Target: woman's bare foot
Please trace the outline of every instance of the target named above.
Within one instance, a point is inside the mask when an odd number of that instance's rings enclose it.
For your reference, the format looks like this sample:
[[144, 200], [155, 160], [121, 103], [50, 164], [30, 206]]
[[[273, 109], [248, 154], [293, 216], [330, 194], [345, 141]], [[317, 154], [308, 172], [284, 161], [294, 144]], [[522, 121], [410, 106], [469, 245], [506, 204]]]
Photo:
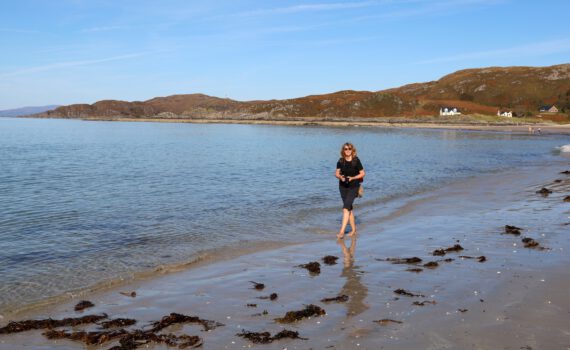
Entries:
[[336, 235], [337, 239], [343, 239], [344, 237], [344, 233], [342, 232], [340, 232]]
[[351, 231], [351, 232], [347, 234], [347, 236], [352, 237], [356, 235], [358, 233], [356, 232], [358, 231], [355, 230]]

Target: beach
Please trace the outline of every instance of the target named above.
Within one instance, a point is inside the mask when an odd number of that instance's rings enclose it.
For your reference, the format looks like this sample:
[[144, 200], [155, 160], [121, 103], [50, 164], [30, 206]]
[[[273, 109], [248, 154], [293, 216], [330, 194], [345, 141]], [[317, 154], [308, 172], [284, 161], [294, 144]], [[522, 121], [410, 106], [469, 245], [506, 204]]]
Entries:
[[[314, 242], [261, 251], [147, 279], [140, 280], [102, 291], [82, 293], [65, 302], [1, 316], [0, 327], [17, 320], [72, 317], [106, 314], [109, 319], [120, 318], [136, 319], [137, 323], [126, 330], [149, 329], [151, 323], [174, 312], [224, 324], [206, 332], [202, 326], [189, 323], [172, 325], [161, 332], [199, 336], [204, 349], [236, 349], [240, 348], [289, 349], [570, 349], [570, 337], [567, 265], [570, 261], [567, 233], [570, 222], [570, 204], [562, 201], [570, 192], [570, 176], [559, 173], [567, 169], [562, 163], [550, 166], [528, 167], [498, 174], [488, 174], [455, 182], [438, 189], [420, 194], [386, 215], [360, 224], [358, 237], [336, 241], [333, 230], [330, 236]], [[0, 334], [0, 349], [73, 349], [101, 347], [68, 340], [48, 340], [42, 334], [44, 329], [11, 334]], [[301, 339], [279, 339], [266, 344], [256, 344], [237, 335], [243, 331], [269, 332], [272, 336], [285, 329], [296, 331]], [[312, 303], [327, 313], [288, 323], [276, 322], [289, 311], [301, 310]], [[320, 274], [313, 274], [298, 265], [320, 261]], [[81, 300], [90, 300], [95, 306], [80, 312], [74, 311], [74, 306]], [[413, 264], [395, 263], [389, 259], [414, 257], [422, 260]], [[521, 235], [505, 234], [505, 224], [521, 227]], [[97, 324], [62, 329], [67, 330], [101, 330]], [[450, 248], [458, 244], [464, 249], [459, 251], [450, 250], [441, 255], [433, 255], [435, 250]], [[327, 255], [339, 257], [335, 265], [326, 265], [321, 259]], [[536, 247], [528, 248], [521, 242], [525, 236], [539, 243]], [[320, 300], [343, 295], [349, 298], [343, 302], [324, 302]], [[546, 197], [535, 192], [544, 186], [554, 192]], [[106, 349], [118, 344], [116, 339], [101, 345]], [[265, 284], [262, 290], [256, 290], [253, 282]], [[166, 345], [150, 345], [154, 349], [164, 349]]]
[[541, 133], [560, 134], [570, 134], [570, 124], [540, 123], [513, 122], [507, 121], [502, 124], [483, 123], [441, 122], [422, 122], [421, 120], [413, 121], [414, 120], [400, 121], [398, 117], [393, 120], [389, 118], [380, 119], [376, 118], [358, 118], [329, 120], [321, 118], [313, 118], [309, 117], [301, 118], [275, 119], [230, 119], [220, 119], [210, 118], [206, 119], [194, 118], [178, 118], [174, 119], [160, 118], [136, 118], [122, 117], [118, 118], [100, 117], [81, 118], [87, 121], [109, 121], [132, 122], [180, 123], [209, 124], [240, 124], [263, 125], [304, 126], [355, 127], [408, 128], [486, 131], [531, 134], [537, 133], [537, 129], [541, 129]]

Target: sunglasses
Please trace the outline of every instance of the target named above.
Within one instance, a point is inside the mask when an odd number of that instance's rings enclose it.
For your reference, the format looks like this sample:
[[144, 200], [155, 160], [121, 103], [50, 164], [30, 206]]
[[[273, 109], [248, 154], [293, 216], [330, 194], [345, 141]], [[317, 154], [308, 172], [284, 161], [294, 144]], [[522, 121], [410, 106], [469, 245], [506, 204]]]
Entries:
[[347, 150], [352, 150], [352, 148], [346, 147], [344, 147], [345, 152]]

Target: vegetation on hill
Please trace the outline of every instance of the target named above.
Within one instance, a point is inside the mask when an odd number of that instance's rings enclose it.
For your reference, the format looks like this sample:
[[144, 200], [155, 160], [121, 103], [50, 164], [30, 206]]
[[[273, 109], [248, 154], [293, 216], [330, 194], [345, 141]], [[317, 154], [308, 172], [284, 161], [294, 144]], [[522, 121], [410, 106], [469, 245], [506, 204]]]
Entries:
[[421, 118], [437, 116], [442, 106], [458, 107], [463, 114], [495, 115], [498, 110], [512, 110], [519, 116], [532, 116], [538, 113], [538, 108], [543, 105], [556, 105], [561, 113], [556, 115], [544, 114], [543, 118], [567, 123], [570, 110], [570, 63], [547, 67], [495, 67], [463, 70], [447, 75], [436, 81], [406, 85], [401, 87], [376, 92], [362, 91], [341, 91], [329, 94], [307, 96], [293, 99], [243, 102], [200, 94], [178, 95], [154, 98], [143, 102], [130, 102], [111, 100], [100, 101], [91, 105], [81, 104], [60, 107], [54, 110], [35, 115], [41, 117], [80, 118], [96, 117], [109, 118], [160, 118], [171, 119], [184, 118], [207, 119], [294, 119], [311, 117], [324, 119], [379, 118]]

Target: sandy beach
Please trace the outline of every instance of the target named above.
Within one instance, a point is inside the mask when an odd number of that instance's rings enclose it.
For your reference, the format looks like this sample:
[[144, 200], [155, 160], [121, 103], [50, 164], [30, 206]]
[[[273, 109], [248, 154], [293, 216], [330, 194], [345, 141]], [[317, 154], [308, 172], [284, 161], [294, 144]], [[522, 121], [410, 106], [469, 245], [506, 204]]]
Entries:
[[405, 128], [436, 129], [462, 130], [483, 131], [491, 131], [524, 134], [539, 134], [535, 131], [540, 128], [542, 134], [570, 134], [570, 124], [540, 123], [541, 124], [534, 123], [516, 122], [500, 124], [482, 123], [442, 122], [417, 122], [409, 120], [405, 121], [400, 121], [398, 117], [393, 120], [384, 117], [387, 121], [376, 119], [360, 119], [356, 118], [348, 119], [340, 119], [328, 120], [320, 118], [290, 118], [290, 120], [282, 119], [216, 119], [210, 118], [206, 119], [192, 118], [185, 119], [181, 118], [170, 119], [164, 118], [139, 118], [119, 117], [115, 118], [109, 117], [88, 117], [80, 119], [87, 121], [103, 121], [136, 122], [175, 123], [218, 124], [240, 124], [265, 125], [301, 126], [362, 127]]
[[[456, 183], [444, 188], [420, 195], [388, 215], [360, 224], [358, 237], [336, 241], [333, 234], [318, 242], [261, 251], [127, 284], [113, 289], [77, 295], [67, 302], [2, 316], [0, 326], [6, 326], [10, 321], [33, 320], [107, 314], [109, 319], [128, 318], [138, 322], [125, 330], [150, 330], [152, 323], [174, 312], [224, 324], [206, 332], [202, 326], [191, 323], [176, 324], [162, 329], [160, 333], [186, 334], [200, 337], [200, 343], [204, 349], [233, 349], [254, 347], [269, 349], [570, 349], [570, 338], [567, 264], [570, 260], [567, 236], [570, 219], [570, 204], [562, 201], [570, 192], [570, 176], [559, 173], [567, 169], [559, 164], [551, 167], [520, 169], [511, 173], [491, 174]], [[0, 334], [0, 349], [49, 349], [110, 348], [119, 344], [118, 339], [91, 346], [65, 339], [47, 340], [44, 329], [11, 334]], [[295, 331], [301, 339], [279, 339], [266, 344], [256, 344], [237, 335], [243, 331], [268, 332], [273, 336], [284, 329]], [[312, 303], [326, 312], [291, 323], [276, 322], [289, 311], [302, 310]], [[101, 331], [100, 325], [90, 324], [85, 326], [57, 328], [69, 331]], [[298, 265], [316, 261], [320, 263], [320, 274], [313, 274]], [[90, 300], [95, 306], [79, 312], [73, 308], [81, 300]], [[521, 235], [505, 234], [505, 224], [521, 227]], [[433, 256], [434, 251], [451, 247], [458, 244], [464, 249]], [[415, 264], [395, 263], [388, 259], [420, 257]], [[523, 237], [533, 238], [539, 245], [533, 248], [524, 247]], [[326, 265], [321, 259], [328, 255], [339, 257], [335, 265]], [[321, 300], [345, 295], [349, 298], [343, 302], [325, 302]], [[535, 192], [544, 186], [554, 192], [546, 197]], [[151, 349], [162, 349], [168, 346], [150, 343]], [[252, 281], [264, 284], [264, 288], [258, 291]], [[124, 295], [135, 291], [136, 297]]]

